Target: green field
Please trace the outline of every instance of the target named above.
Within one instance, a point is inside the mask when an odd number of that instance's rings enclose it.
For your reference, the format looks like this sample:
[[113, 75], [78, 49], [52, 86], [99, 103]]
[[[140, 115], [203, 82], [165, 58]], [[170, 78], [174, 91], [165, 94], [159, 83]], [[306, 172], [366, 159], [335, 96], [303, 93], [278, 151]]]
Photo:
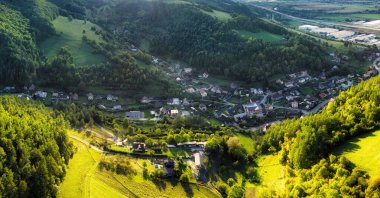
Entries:
[[365, 134], [353, 139], [347, 143], [338, 148], [334, 153], [337, 154], [342, 155], [346, 157], [351, 161], [358, 167], [368, 172], [370, 176], [376, 176], [380, 175], [380, 130], [374, 132]]
[[59, 187], [58, 197], [62, 198], [83, 197], [97, 197], [102, 198], [107, 197], [111, 198], [118, 197], [203, 197], [207, 198], [220, 197], [216, 191], [202, 185], [193, 183], [182, 183], [177, 180], [162, 180], [154, 181], [144, 178], [142, 173], [144, 161], [147, 165], [147, 169], [151, 172], [156, 168], [147, 160], [143, 159], [130, 158], [134, 170], [138, 173], [134, 175], [118, 175], [112, 172], [99, 170], [98, 163], [102, 157], [107, 157], [89, 148], [85, 145], [75, 140], [72, 141], [77, 149], [77, 152], [71, 160], [68, 167], [67, 174], [63, 182]]
[[[91, 188], [92, 180], [94, 173], [97, 168], [97, 164], [101, 156], [101, 154], [94, 151], [89, 148], [85, 145], [77, 141], [73, 140], [74, 145], [77, 149], [77, 151], [72, 160], [70, 160], [68, 168], [67, 173], [62, 184], [60, 185], [59, 190], [58, 197], [62, 198], [83, 197], [90, 197]], [[92, 194], [96, 194], [93, 191]]]
[[255, 39], [262, 40], [265, 42], [275, 43], [278, 42], [282, 41], [285, 39], [280, 35], [275, 34], [265, 31], [253, 32], [242, 30], [236, 30], [237, 33], [244, 38], [249, 39]]
[[249, 183], [246, 188], [246, 195], [255, 195], [260, 198], [260, 192], [263, 190], [270, 189], [275, 190], [278, 192], [285, 190], [285, 180], [286, 182], [285, 173], [285, 167], [280, 164], [278, 158], [277, 154], [274, 154], [270, 155], [266, 155], [262, 156], [257, 160], [259, 177], [261, 181], [259, 185]]
[[204, 13], [216, 18], [217, 19], [221, 21], [225, 21], [224, 22], [229, 20], [233, 18], [232, 17], [229, 13], [221, 11], [215, 10], [214, 10], [211, 12], [206, 11], [204, 10], [200, 10]]
[[253, 144], [254, 142], [252, 138], [248, 136], [241, 134], [236, 135], [239, 139], [239, 141], [248, 152], [248, 153], [252, 153], [254, 150], [254, 146]]
[[[105, 61], [105, 57], [101, 55], [93, 53], [94, 49], [84, 41], [81, 39], [84, 35], [90, 40], [98, 42], [102, 41], [100, 35], [96, 35], [94, 31], [91, 31], [91, 27], [97, 27], [95, 28], [100, 29], [99, 27], [87, 21], [85, 24], [83, 20], [74, 19], [71, 21], [66, 17], [60, 16], [52, 22], [57, 33], [57, 35], [49, 37], [40, 44], [40, 48], [45, 55], [50, 59], [51, 59], [57, 54], [61, 47], [67, 47], [73, 55], [75, 65], [91, 65], [100, 63]], [[82, 31], [85, 30], [85, 33]]]

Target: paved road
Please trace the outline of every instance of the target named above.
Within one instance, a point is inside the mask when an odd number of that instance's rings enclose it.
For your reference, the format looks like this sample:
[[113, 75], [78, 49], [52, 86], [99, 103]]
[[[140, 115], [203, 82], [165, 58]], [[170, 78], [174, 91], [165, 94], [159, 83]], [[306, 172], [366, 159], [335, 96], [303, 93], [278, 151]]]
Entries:
[[353, 25], [340, 23], [336, 23], [318, 20], [308, 19], [298, 17], [287, 14], [274, 10], [270, 8], [265, 7], [256, 5], [252, 3], [250, 5], [256, 8], [262, 9], [267, 11], [281, 15], [292, 19], [300, 20], [302, 21], [315, 23], [330, 26], [338, 26], [348, 28], [363, 30], [369, 31], [377, 33], [380, 33], [380, 29], [378, 28], [374, 28], [363, 26], [357, 25]]

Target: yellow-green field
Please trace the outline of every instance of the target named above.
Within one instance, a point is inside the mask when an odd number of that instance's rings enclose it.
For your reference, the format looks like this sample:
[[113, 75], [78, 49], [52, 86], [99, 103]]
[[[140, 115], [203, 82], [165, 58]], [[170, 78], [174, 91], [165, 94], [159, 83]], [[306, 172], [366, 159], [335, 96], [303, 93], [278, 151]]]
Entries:
[[[60, 16], [52, 22], [56, 31], [57, 35], [49, 37], [40, 44], [40, 47], [44, 54], [51, 60], [59, 51], [63, 47], [67, 47], [72, 54], [74, 59], [74, 63], [78, 65], [88, 65], [97, 64], [105, 61], [105, 57], [98, 54], [94, 54], [94, 49], [84, 41], [81, 39], [84, 35], [90, 40], [98, 42], [102, 41], [101, 35], [96, 35], [94, 31], [91, 30], [91, 27], [96, 27], [99, 31], [101, 28], [92, 23], [87, 21], [86, 23], [82, 20], [74, 19], [70, 21], [67, 17]], [[85, 33], [82, 32], [85, 31]]]
[[340, 154], [345, 156], [351, 161], [358, 167], [368, 172], [370, 176], [380, 176], [380, 130], [374, 132], [365, 134], [354, 139], [345, 144], [338, 148], [335, 154]]
[[166, 180], [154, 181], [144, 178], [142, 173], [144, 161], [147, 165], [148, 171], [152, 172], [155, 168], [148, 160], [131, 158], [132, 167], [138, 174], [128, 176], [120, 175], [107, 171], [101, 171], [98, 167], [98, 163], [105, 155], [96, 152], [89, 148], [85, 145], [73, 139], [74, 146], [78, 149], [72, 160], [70, 161], [66, 176], [62, 184], [60, 185], [58, 197], [63, 198], [100, 197], [98, 198], [131, 197], [203, 197], [207, 198], [220, 197], [220, 196], [216, 191], [202, 185], [193, 183], [182, 183], [177, 180]]
[[254, 151], [254, 147], [253, 143], [254, 143], [252, 138], [248, 136], [242, 134], [238, 134], [236, 135], [239, 140], [239, 141], [248, 152], [248, 153], [252, 153]]
[[258, 170], [259, 176], [261, 181], [259, 185], [255, 184], [248, 183], [246, 187], [246, 197], [260, 196], [261, 192], [264, 190], [275, 190], [278, 192], [285, 190], [285, 180], [286, 182], [285, 173], [285, 167], [280, 164], [278, 158], [277, 154], [272, 154], [274, 155], [265, 155], [261, 157], [257, 160], [258, 166]]

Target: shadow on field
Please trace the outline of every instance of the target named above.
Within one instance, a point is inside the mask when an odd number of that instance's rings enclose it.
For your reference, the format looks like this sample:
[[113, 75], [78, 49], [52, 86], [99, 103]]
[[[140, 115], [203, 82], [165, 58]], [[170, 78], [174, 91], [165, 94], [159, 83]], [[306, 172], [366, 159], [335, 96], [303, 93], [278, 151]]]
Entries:
[[191, 188], [189, 183], [181, 182], [181, 185], [186, 193], [187, 197], [192, 197], [194, 196], [194, 192], [193, 192], [192, 188]]
[[162, 180], [158, 179], [153, 179], [152, 181], [159, 190], [161, 191], [166, 189], [166, 182]]

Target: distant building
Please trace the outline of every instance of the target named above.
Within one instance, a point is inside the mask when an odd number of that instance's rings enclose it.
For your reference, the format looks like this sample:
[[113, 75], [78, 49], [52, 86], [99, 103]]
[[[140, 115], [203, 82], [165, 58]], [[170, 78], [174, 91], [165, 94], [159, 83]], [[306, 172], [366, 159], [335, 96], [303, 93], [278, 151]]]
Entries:
[[47, 92], [41, 91], [37, 91], [34, 95], [37, 97], [42, 98], [46, 98], [47, 96]]
[[126, 118], [131, 119], [140, 119], [144, 118], [144, 112], [138, 111], [128, 111], [130, 112], [126, 112]]
[[132, 147], [134, 152], [145, 152], [145, 147], [146, 147], [145, 143], [137, 142], [133, 142]]
[[294, 108], [298, 108], [298, 102], [297, 101], [293, 101], [292, 103], [291, 101], [291, 107]]
[[170, 111], [170, 116], [172, 117], [176, 117], [179, 113], [180, 112], [176, 109], [174, 109]]
[[87, 97], [89, 101], [95, 100], [94, 99], [94, 95], [92, 93], [88, 93], [90, 94], [87, 94]]
[[320, 28], [318, 26], [308, 25], [303, 25], [299, 26], [299, 28], [300, 30], [309, 31]]

